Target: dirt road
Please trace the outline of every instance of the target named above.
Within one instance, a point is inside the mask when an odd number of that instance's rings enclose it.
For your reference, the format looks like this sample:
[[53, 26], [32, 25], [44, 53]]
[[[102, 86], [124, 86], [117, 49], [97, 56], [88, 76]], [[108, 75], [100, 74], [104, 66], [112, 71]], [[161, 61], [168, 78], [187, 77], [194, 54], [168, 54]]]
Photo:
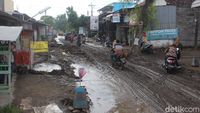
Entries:
[[[177, 107], [200, 107], [200, 80], [199, 73], [190, 70], [185, 68], [181, 71], [177, 73], [172, 75], [168, 74], [161, 68], [162, 58], [163, 56], [158, 53], [151, 55], [145, 55], [138, 53], [133, 54], [125, 66], [125, 70], [119, 70], [111, 67], [110, 58], [110, 54], [109, 49], [95, 43], [87, 43], [79, 48], [72, 44], [63, 40], [60, 41], [64, 44], [58, 45], [52, 45], [51, 60], [62, 66], [68, 74], [66, 75], [74, 75], [68, 70], [71, 70], [70, 63], [64, 64], [65, 61], [73, 63], [71, 66], [75, 68], [74, 71], [76, 76], [78, 76], [78, 68], [82, 67], [86, 69], [87, 73], [83, 78], [83, 80], [81, 83], [77, 82], [76, 85], [84, 85], [92, 102], [90, 109], [90, 113], [165, 113], [169, 111], [168, 106]], [[30, 78], [26, 76], [18, 80], [16, 87], [18, 89], [15, 93], [15, 101], [18, 105], [21, 100], [26, 97], [32, 97], [33, 102], [35, 106], [41, 106], [53, 101], [54, 102], [60, 98], [62, 99], [67, 88], [68, 93], [73, 89], [68, 86], [64, 85], [63, 87], [60, 87], [60, 79], [64, 83], [68, 83], [70, 77], [63, 77], [63, 76], [59, 79], [52, 77], [51, 76], [47, 78], [42, 75], [38, 76], [34, 75]], [[57, 76], [58, 72], [53, 74]], [[195, 112], [189, 112], [192, 113], [197, 113]]]
[[[133, 55], [133, 57], [129, 59], [128, 63], [126, 65], [126, 69], [122, 71], [115, 69], [110, 66], [109, 50], [103, 47], [91, 44], [87, 44], [83, 45], [81, 49], [86, 52], [89, 57], [94, 59], [95, 64], [98, 69], [105, 78], [107, 78], [106, 80], [110, 82], [114, 88], [112, 89], [117, 89], [118, 97], [116, 107], [115, 105], [114, 111], [129, 113], [138, 112], [151, 113], [149, 112], [156, 113], [165, 113], [168, 106], [176, 107], [180, 106], [185, 107], [200, 107], [200, 85], [199, 87], [200, 80], [198, 72], [192, 72], [184, 67], [180, 72], [172, 75], [166, 73], [161, 67], [162, 60], [156, 56], [159, 54], [149, 55], [151, 56], [145, 55]], [[127, 107], [131, 105], [133, 107]]]

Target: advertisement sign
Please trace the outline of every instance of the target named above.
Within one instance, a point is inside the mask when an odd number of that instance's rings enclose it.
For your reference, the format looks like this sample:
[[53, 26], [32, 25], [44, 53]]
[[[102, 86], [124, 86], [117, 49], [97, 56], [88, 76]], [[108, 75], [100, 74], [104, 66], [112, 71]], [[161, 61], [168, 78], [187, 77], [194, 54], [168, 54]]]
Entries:
[[46, 41], [37, 41], [33, 42], [33, 40], [30, 45], [31, 49], [34, 49], [32, 50], [36, 53], [43, 52], [48, 52], [48, 42]]
[[90, 30], [98, 31], [99, 27], [99, 21], [98, 23], [99, 19], [98, 21], [98, 16], [91, 16], [90, 19]]
[[112, 22], [113, 23], [120, 23], [120, 14], [119, 13], [115, 13], [114, 15], [113, 13]]
[[79, 27], [79, 34], [84, 34], [84, 28], [83, 27]]
[[178, 36], [178, 29], [166, 29], [162, 30], [158, 30], [148, 31], [147, 34], [147, 39], [150, 40], [172, 40], [177, 38]]
[[124, 16], [124, 23], [129, 23], [129, 18], [126, 14], [126, 16]]

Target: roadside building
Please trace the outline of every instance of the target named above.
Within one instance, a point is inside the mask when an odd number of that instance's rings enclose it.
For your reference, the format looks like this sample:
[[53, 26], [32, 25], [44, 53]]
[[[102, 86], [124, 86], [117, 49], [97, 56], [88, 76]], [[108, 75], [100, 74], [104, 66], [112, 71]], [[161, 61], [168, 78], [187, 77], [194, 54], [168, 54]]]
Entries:
[[8, 13], [12, 13], [14, 10], [14, 4], [13, 0], [0, 0], [0, 11], [7, 12]]
[[5, 12], [1, 11], [0, 12], [0, 26], [20, 26], [21, 24], [20, 20]]
[[135, 4], [131, 2], [131, 3], [118, 2], [114, 2], [114, 3], [109, 4], [98, 10], [100, 12], [99, 19], [100, 20], [99, 23], [100, 25], [99, 32], [103, 34], [106, 34], [106, 36], [109, 41], [113, 41], [113, 40], [117, 39], [124, 43], [128, 43], [129, 41], [129, 33], [128, 31], [131, 26], [130, 24], [129, 26], [129, 14], [128, 16], [129, 9], [134, 8], [135, 6]]
[[[13, 66], [12, 64], [15, 63], [14, 56], [14, 46], [13, 42], [17, 42], [19, 41], [18, 38], [21, 32], [22, 28], [20, 20], [19, 20], [11, 15], [2, 11], [0, 11], [0, 92], [10, 92], [11, 84], [11, 78]], [[17, 43], [15, 46], [16, 48], [20, 46]]]
[[20, 46], [21, 44], [20, 50], [21, 48], [20, 54], [24, 54], [28, 55], [29, 53], [29, 57], [25, 57], [30, 59], [29, 60], [29, 61], [25, 63], [30, 65], [28, 67], [28, 68], [32, 68], [33, 66], [37, 61], [35, 61], [35, 54], [33, 50], [32, 51], [30, 44], [31, 46], [31, 42], [38, 41], [47, 40], [46, 35], [46, 25], [42, 23], [37, 21], [25, 14], [20, 13], [16, 11], [12, 13], [12, 15], [20, 20], [23, 27], [22, 34], [21, 32], [20, 39]]
[[[183, 45], [183, 46], [187, 47], [191, 47], [194, 46], [195, 34], [195, 16], [194, 9], [191, 8], [192, 4], [195, 0], [166, 0], [167, 4], [167, 5], [171, 5], [176, 6], [176, 13], [177, 27], [179, 30], [179, 36], [180, 40]], [[198, 40], [198, 44], [200, 44], [200, 40]], [[200, 37], [200, 32], [199, 35]]]

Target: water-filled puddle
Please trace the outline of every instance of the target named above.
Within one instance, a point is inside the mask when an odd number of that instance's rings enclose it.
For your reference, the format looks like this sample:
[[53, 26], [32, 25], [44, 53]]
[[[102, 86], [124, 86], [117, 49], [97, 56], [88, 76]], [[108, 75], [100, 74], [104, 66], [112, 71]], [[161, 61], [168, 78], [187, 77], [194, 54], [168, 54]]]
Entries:
[[77, 77], [78, 75], [78, 69], [81, 68], [85, 68], [86, 72], [87, 72], [85, 76], [82, 78], [82, 82], [81, 83], [77, 83], [77, 85], [80, 85], [85, 86], [89, 94], [89, 96], [92, 102], [92, 105], [90, 109], [91, 113], [104, 113], [108, 112], [111, 108], [115, 107], [115, 98], [113, 94], [112, 95], [112, 91], [111, 86], [110, 88], [108, 84], [107, 86], [107, 81], [102, 80], [101, 77], [101, 73], [100, 73], [91, 66], [85, 65], [80, 65], [74, 64], [71, 66], [75, 67], [75, 73]]

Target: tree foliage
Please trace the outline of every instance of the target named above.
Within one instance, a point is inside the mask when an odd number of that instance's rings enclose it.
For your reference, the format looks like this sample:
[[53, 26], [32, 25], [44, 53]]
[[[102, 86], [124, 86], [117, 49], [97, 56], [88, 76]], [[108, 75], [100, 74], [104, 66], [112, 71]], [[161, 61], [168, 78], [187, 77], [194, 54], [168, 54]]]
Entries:
[[[138, 22], [136, 23], [143, 22], [142, 30], [145, 31], [151, 29], [152, 27], [155, 23], [156, 17], [155, 19], [156, 9], [154, 5], [153, 6], [154, 0], [145, 0], [145, 4], [142, 6], [137, 6], [131, 11], [130, 16], [131, 14], [131, 19], [134, 19], [134, 21]], [[124, 2], [131, 2], [131, 0], [121, 0]]]
[[55, 27], [57, 30], [61, 30], [61, 31], [65, 32], [68, 24], [66, 16], [66, 14], [60, 14], [62, 15], [58, 15], [56, 18], [55, 23]]
[[67, 17], [68, 26], [68, 30], [73, 31], [77, 31], [78, 27], [78, 16], [76, 12], [76, 10], [75, 12], [72, 6], [70, 7], [68, 7], [66, 11]]
[[65, 14], [61, 14], [59, 15], [55, 18], [54, 18], [51, 16], [42, 16], [40, 20], [41, 20], [46, 24], [54, 27], [56, 30], [66, 32], [78, 32], [78, 29], [81, 25], [81, 27], [85, 27], [88, 28], [89, 24], [89, 20], [91, 19], [87, 16], [81, 15], [79, 18], [78, 16], [76, 12], [77, 11], [74, 11], [73, 7], [68, 7], [66, 8], [66, 12]]
[[88, 28], [89, 27], [90, 17], [88, 16], [81, 15], [78, 19], [78, 26], [80, 26]]
[[55, 20], [52, 16], [43, 16], [39, 19], [41, 20], [46, 24], [50, 26], [54, 26]]

